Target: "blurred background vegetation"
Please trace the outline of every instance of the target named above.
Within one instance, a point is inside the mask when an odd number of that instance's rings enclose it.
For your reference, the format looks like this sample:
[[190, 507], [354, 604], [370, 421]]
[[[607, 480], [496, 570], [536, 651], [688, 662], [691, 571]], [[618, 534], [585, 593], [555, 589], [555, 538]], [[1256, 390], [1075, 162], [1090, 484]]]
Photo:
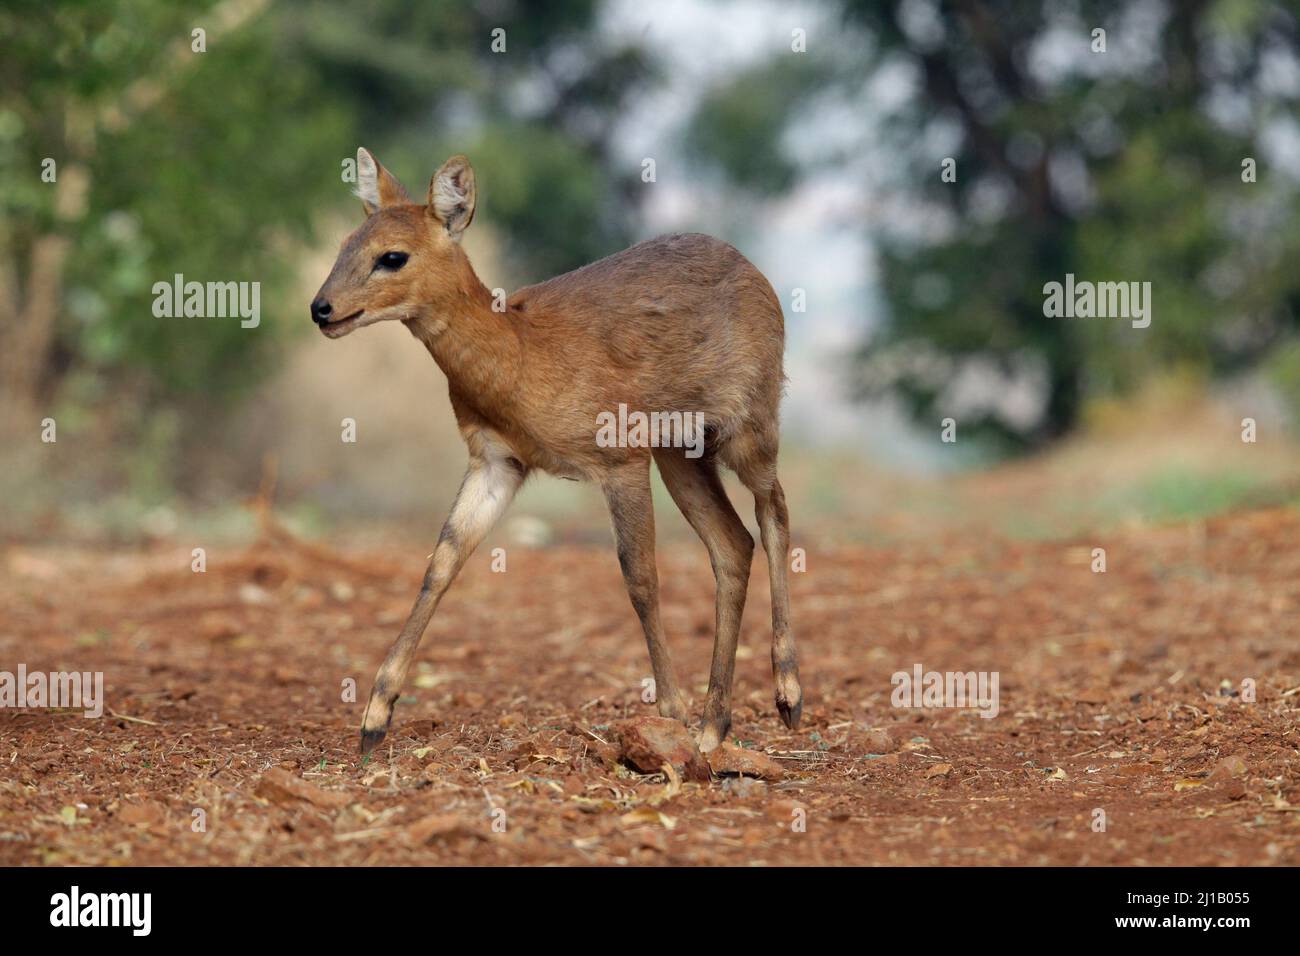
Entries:
[[[907, 508], [947, 528], [977, 505], [1002, 527], [1034, 533], [1130, 518], [1160, 520], [1294, 498], [1300, 471], [1284, 426], [1300, 420], [1300, 215], [1300, 29], [1294, 4], [1233, 0], [1020, 3], [698, 0], [649, 5], [614, 0], [565, 3], [215, 0], [16, 0], [0, 10], [0, 403], [5, 533], [53, 535], [171, 533], [182, 519], [218, 522], [279, 463], [279, 500], [307, 528], [418, 515], [433, 529], [464, 463], [434, 363], [398, 328], [325, 344], [308, 324], [306, 302], [359, 213], [340, 168], [365, 143], [421, 197], [429, 174], [453, 151], [473, 158], [481, 197], [469, 250], [486, 284], [513, 287], [559, 273], [668, 229], [708, 231], [734, 242], [770, 276], [788, 311], [790, 392], [784, 454], [801, 515], [869, 535], [906, 532], [896, 513]], [[261, 282], [263, 322], [253, 331], [232, 320], [154, 318], [151, 287], [179, 272], [188, 279]], [[1150, 281], [1153, 324], [1043, 317], [1043, 287], [1069, 273], [1094, 281]], [[565, 488], [533, 491], [523, 510], [556, 525], [600, 525], [590, 502]], [[960, 449], [938, 443], [939, 420], [959, 420]], [[1261, 448], [1239, 441], [1243, 416], [1261, 420]], [[360, 446], [340, 446], [337, 422], [358, 418]], [[1002, 462], [956, 482], [933, 474]], [[56, 418], [58, 443], [39, 442], [42, 418]], [[656, 181], [642, 180], [643, 158], [656, 159]], [[807, 313], [790, 308], [796, 288], [807, 294]], [[44, 160], [56, 161], [57, 181], [42, 181]], [[194, 29], [205, 30], [206, 53], [193, 51]]]
[[[716, 161], [733, 181], [761, 194], [788, 190], [801, 169], [788, 140], [827, 94], [852, 102], [888, 72], [897, 71], [910, 91], [880, 113], [870, 132], [891, 159], [870, 169], [878, 191], [905, 198], [906, 214], [862, 223], [874, 232], [888, 320], [857, 354], [856, 380], [864, 393], [899, 393], [926, 422], [952, 413], [950, 385], [966, 369], [980, 369], [989, 386], [960, 419], [995, 435], [1009, 451], [1052, 441], [1075, 428], [1088, 397], [1132, 393], [1153, 375], [1184, 367], [1215, 377], [1280, 358], [1275, 369], [1291, 382], [1300, 302], [1300, 276], [1292, 266], [1300, 249], [1295, 109], [1300, 82], [1296, 10], [1247, 0], [1211, 2], [878, 3], [842, 2], [839, 42], [861, 54], [762, 62], [712, 92], [697, 109], [690, 135], [697, 152]], [[1150, 281], [1155, 291], [1156, 320], [1137, 333], [1118, 321], [1045, 321], [1043, 286], [1068, 274], [1095, 281]], [[999, 402], [1005, 387], [1026, 378], [1036, 385], [1037, 406], [1013, 413]], [[837, 163], [868, 144], [849, 141], [818, 160]], [[953, 182], [940, 177], [940, 162], [955, 159]], [[1243, 161], [1255, 162], [1253, 182], [1243, 182]], [[1269, 161], [1284, 150], [1290, 169]]]

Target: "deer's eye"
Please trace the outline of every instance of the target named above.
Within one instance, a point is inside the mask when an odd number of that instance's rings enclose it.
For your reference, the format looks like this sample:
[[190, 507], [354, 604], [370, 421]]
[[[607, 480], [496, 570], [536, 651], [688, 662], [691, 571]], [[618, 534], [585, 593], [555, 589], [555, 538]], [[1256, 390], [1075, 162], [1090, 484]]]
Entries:
[[380, 268], [391, 271], [395, 271], [403, 267], [408, 260], [409, 256], [407, 253], [392, 251], [383, 254], [376, 260], [376, 268]]

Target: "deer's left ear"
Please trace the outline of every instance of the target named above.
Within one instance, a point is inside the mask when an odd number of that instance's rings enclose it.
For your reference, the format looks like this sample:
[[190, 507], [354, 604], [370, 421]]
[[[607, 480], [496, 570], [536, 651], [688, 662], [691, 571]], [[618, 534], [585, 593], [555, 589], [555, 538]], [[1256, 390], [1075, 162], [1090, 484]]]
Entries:
[[411, 199], [402, 184], [385, 168], [380, 164], [368, 150], [363, 147], [357, 150], [357, 188], [354, 193], [362, 200], [367, 215], [373, 215], [378, 209], [391, 205], [410, 203]]
[[462, 155], [456, 155], [447, 160], [431, 179], [428, 196], [428, 207], [431, 213], [446, 229], [452, 239], [457, 242], [474, 217], [476, 197], [474, 172], [467, 158]]

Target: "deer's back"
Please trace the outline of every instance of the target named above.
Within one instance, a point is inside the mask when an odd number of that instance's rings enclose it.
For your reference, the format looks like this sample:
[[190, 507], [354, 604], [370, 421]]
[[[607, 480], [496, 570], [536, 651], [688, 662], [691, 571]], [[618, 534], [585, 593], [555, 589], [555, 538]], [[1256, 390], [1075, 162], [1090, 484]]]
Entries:
[[743, 414], [746, 405], [779, 400], [782, 379], [783, 321], [779, 301], [765, 277], [733, 246], [703, 234], [675, 234], [649, 240], [582, 268], [517, 292], [509, 304], [536, 353], [560, 355], [569, 389], [594, 394], [606, 407], [621, 401], [644, 410], [698, 410], [724, 417]]

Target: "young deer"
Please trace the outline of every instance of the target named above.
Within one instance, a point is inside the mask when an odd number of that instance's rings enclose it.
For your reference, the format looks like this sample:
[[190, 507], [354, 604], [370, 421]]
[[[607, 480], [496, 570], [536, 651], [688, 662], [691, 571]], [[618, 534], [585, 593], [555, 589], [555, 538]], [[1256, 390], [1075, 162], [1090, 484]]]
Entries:
[[[699, 234], [658, 237], [577, 270], [516, 292], [499, 312], [458, 242], [476, 211], [475, 175], [466, 157], [454, 155], [432, 176], [426, 205], [417, 205], [394, 177], [363, 148], [357, 156], [358, 188], [368, 219], [343, 242], [337, 261], [310, 308], [323, 334], [333, 339], [379, 321], [398, 319], [424, 344], [447, 377], [452, 408], [469, 451], [468, 469], [438, 540], [413, 610], [376, 676], [361, 727], [361, 752], [368, 753], [383, 739], [418, 644], [446, 589], [532, 471], [599, 482], [609, 507], [624, 581], [647, 640], [661, 715], [687, 722], [687, 706], [674, 673], [660, 619], [650, 475], [652, 456], [673, 499], [707, 547], [716, 581], [716, 635], [699, 744], [706, 751], [718, 746], [730, 727], [734, 662], [754, 543], [723, 490], [718, 463], [729, 465], [753, 494], [771, 582], [775, 700], [785, 724], [794, 729], [801, 717], [802, 697], [789, 618], [786, 564], [789, 541], [788, 511], [777, 475], [778, 407], [783, 385], [783, 316], [777, 297], [761, 273], [729, 244]], [[671, 447], [601, 447], [595, 439], [598, 416], [623, 406], [633, 410], [703, 413], [705, 452], [697, 458]]]

